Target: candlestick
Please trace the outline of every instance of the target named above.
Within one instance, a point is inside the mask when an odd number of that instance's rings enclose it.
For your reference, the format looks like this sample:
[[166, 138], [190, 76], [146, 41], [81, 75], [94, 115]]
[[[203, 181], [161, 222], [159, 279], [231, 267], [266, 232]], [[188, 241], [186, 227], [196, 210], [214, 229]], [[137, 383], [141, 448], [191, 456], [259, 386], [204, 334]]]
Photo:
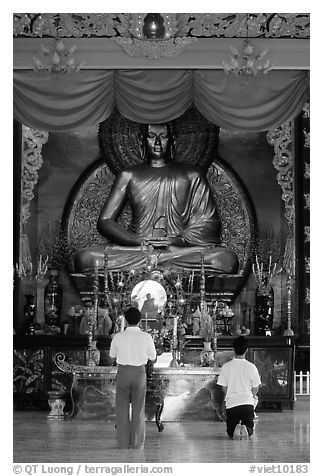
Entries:
[[125, 323], [125, 318], [122, 314], [120, 317], [121, 324], [120, 322], [120, 332], [123, 332], [124, 331]]
[[169, 365], [171, 367], [178, 367], [179, 365], [179, 364], [176, 357], [176, 348], [174, 346], [174, 342], [172, 341], [171, 340], [170, 347], [172, 355], [172, 359]]
[[104, 278], [104, 292], [105, 302], [108, 303], [109, 301], [109, 292], [108, 279], [108, 275], [105, 269]]
[[246, 323], [246, 309], [244, 309], [243, 312], [243, 324], [245, 327]]
[[204, 312], [208, 311], [207, 310], [206, 302], [205, 297], [206, 297], [205, 290], [205, 277], [204, 258], [204, 254], [202, 250], [201, 255], [201, 268], [200, 287], [200, 308], [202, 317], [205, 318]]
[[88, 337], [88, 341], [87, 362], [87, 366], [93, 367], [97, 365], [96, 364], [94, 357], [94, 352], [92, 344], [94, 332], [93, 333], [94, 327], [94, 322], [93, 309], [92, 307], [89, 311], [88, 325], [89, 329]]
[[213, 341], [213, 350], [216, 354], [217, 350], [217, 334], [216, 329], [214, 334]]
[[112, 287], [112, 292], [115, 293], [115, 285], [113, 273], [110, 270], [109, 274], [111, 287]]
[[272, 272], [272, 278], [274, 276], [276, 268], [277, 263], [275, 261]]
[[94, 306], [93, 313], [94, 311], [93, 322], [93, 327], [92, 331], [94, 336], [96, 331], [97, 326], [98, 314], [98, 310], [99, 290], [99, 286], [98, 265], [98, 261], [96, 261], [96, 264], [94, 270], [93, 290], [94, 296]]
[[177, 323], [178, 317], [176, 316], [174, 317], [173, 330], [173, 340], [175, 345], [175, 349], [177, 346]]
[[292, 303], [292, 277], [289, 273], [287, 280], [286, 288], [287, 288], [287, 327], [284, 331], [282, 335], [290, 337], [295, 335], [291, 327], [291, 323]]
[[251, 333], [251, 308], [249, 308], [248, 313], [248, 326], [250, 330]]
[[104, 250], [104, 292], [106, 300], [108, 300], [108, 252], [106, 248]]
[[170, 363], [170, 367], [177, 367], [180, 365], [179, 364], [176, 357], [177, 347], [177, 323], [178, 317], [176, 316], [174, 316], [173, 321], [173, 338], [171, 342], [172, 361]]
[[192, 294], [194, 285], [194, 270], [192, 270], [192, 272], [190, 276], [190, 280], [189, 293]]

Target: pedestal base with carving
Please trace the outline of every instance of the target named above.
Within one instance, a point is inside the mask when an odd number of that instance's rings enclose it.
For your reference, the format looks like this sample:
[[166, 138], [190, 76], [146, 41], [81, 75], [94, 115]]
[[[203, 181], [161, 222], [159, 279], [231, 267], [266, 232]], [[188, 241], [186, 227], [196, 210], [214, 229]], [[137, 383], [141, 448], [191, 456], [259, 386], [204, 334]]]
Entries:
[[48, 402], [50, 406], [51, 410], [48, 416], [47, 415], [48, 420], [52, 420], [55, 421], [60, 420], [64, 420], [65, 418], [64, 410], [65, 406], [64, 396], [64, 392], [60, 391], [49, 391], [48, 394]]

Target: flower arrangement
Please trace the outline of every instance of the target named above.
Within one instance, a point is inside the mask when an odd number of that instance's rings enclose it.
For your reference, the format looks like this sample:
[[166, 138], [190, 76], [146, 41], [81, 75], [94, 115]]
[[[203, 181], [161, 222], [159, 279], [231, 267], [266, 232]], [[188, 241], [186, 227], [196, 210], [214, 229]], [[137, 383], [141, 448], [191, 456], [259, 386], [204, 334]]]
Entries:
[[16, 273], [18, 278], [24, 281], [25, 285], [29, 288], [29, 292], [33, 294], [36, 293], [37, 285], [38, 282], [42, 281], [46, 274], [48, 269], [47, 262], [48, 264], [48, 256], [39, 255], [37, 259], [36, 273], [34, 270], [32, 261], [31, 256], [26, 257], [14, 266], [14, 277]]
[[276, 273], [277, 263], [272, 264], [272, 257], [270, 254], [268, 262], [268, 267], [266, 266], [264, 270], [264, 263], [262, 262], [260, 263], [257, 254], [255, 257], [256, 265], [256, 267], [254, 263], [252, 266], [252, 269], [257, 281], [257, 284], [259, 289], [265, 291], [266, 287], [270, 285], [271, 281], [275, 274]]
[[37, 264], [37, 272], [35, 276], [36, 281], [40, 281], [44, 278], [46, 274], [48, 269], [48, 264], [47, 266], [48, 260], [48, 256], [44, 257], [43, 256], [41, 253], [38, 257]]
[[253, 258], [252, 270], [257, 282], [258, 287], [263, 289], [268, 286], [282, 264], [284, 259], [284, 246], [282, 245], [286, 240], [285, 232], [277, 233], [272, 226], [266, 222], [259, 223], [258, 231], [253, 248]]
[[286, 241], [287, 237], [287, 232], [283, 231], [279, 232], [275, 230], [273, 226], [267, 222], [264, 221], [259, 223], [258, 230], [255, 241], [254, 246], [254, 252], [258, 257], [259, 261], [265, 263], [269, 263], [269, 256], [272, 255], [272, 262], [282, 263], [284, 255], [284, 245]]
[[157, 351], [157, 355], [161, 355], [165, 350], [165, 349], [169, 348], [170, 342], [172, 335], [172, 330], [171, 330], [164, 326], [161, 327], [161, 329], [153, 329], [148, 326], [146, 330], [151, 336], [155, 345], [156, 351]]
[[66, 232], [62, 227], [60, 220], [57, 220], [53, 222], [50, 221], [41, 234], [38, 247], [38, 256], [47, 256], [48, 267], [59, 269], [63, 269], [68, 267], [74, 254], [75, 250], [69, 245]]

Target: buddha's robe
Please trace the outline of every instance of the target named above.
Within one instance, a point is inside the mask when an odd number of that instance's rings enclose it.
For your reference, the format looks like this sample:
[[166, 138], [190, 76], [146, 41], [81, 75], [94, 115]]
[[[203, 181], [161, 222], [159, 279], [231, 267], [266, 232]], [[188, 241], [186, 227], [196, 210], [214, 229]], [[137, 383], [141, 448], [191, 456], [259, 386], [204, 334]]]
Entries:
[[[207, 181], [200, 169], [186, 164], [171, 162], [162, 167], [153, 167], [147, 164], [137, 165], [121, 173], [116, 179], [98, 220], [98, 229], [110, 242], [105, 246], [108, 257], [108, 267], [112, 269], [129, 269], [141, 266], [147, 263], [148, 251], [141, 244], [153, 239], [155, 248], [149, 256], [157, 260], [160, 265], [170, 265], [188, 269], [199, 268], [201, 263], [201, 252], [203, 252], [206, 268], [218, 273], [235, 273], [238, 268], [238, 259], [234, 252], [220, 245], [221, 224], [214, 198]], [[95, 264], [99, 267], [104, 267], [104, 248], [96, 246], [80, 250], [75, 257], [75, 266], [77, 273], [93, 268]], [[128, 231], [118, 224], [117, 220], [128, 198], [132, 211], [132, 218]], [[179, 246], [171, 244], [166, 247], [162, 240], [160, 248], [157, 241], [169, 238], [176, 238]]]

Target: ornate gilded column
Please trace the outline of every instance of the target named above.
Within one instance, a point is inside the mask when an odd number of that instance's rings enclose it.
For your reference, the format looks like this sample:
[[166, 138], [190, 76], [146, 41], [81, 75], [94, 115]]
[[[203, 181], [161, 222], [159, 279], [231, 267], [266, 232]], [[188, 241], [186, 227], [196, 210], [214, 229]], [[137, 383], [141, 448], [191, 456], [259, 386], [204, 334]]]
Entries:
[[22, 125], [22, 139], [23, 143], [22, 152], [22, 161], [21, 196], [20, 219], [20, 234], [19, 271], [32, 273], [32, 263], [26, 225], [28, 220], [30, 217], [30, 204], [34, 196], [33, 191], [38, 181], [39, 176], [38, 172], [42, 165], [43, 161], [41, 153], [43, 145], [48, 141], [49, 132], [37, 130], [24, 125]]
[[303, 287], [304, 291], [303, 297], [303, 321], [301, 329], [303, 336], [308, 338], [310, 334], [310, 106], [307, 102], [303, 108], [302, 123], [303, 154], [302, 173], [304, 187], [302, 191], [303, 193], [302, 201], [303, 209], [302, 211], [303, 215], [302, 219], [303, 231], [303, 241], [302, 245], [304, 256]]
[[277, 177], [277, 181], [282, 190], [282, 199], [285, 203], [285, 216], [289, 226], [290, 235], [294, 237], [294, 224], [295, 216], [294, 195], [294, 191], [293, 152], [294, 129], [291, 122], [287, 122], [269, 132], [268, 130], [267, 137], [268, 143], [274, 147], [274, 156], [273, 163], [274, 167], [278, 172]]
[[282, 192], [282, 199], [285, 203], [285, 215], [289, 229], [289, 234], [286, 241], [285, 248], [283, 267], [288, 274], [286, 286], [287, 309], [286, 316], [287, 320], [284, 332], [284, 336], [293, 336], [294, 333], [291, 327], [292, 315], [292, 297], [295, 292], [294, 286], [295, 282], [295, 210], [294, 187], [294, 128], [292, 122], [287, 122], [268, 132], [267, 137], [268, 143], [274, 147], [274, 154], [273, 165], [278, 172], [277, 177], [277, 181], [281, 188]]

